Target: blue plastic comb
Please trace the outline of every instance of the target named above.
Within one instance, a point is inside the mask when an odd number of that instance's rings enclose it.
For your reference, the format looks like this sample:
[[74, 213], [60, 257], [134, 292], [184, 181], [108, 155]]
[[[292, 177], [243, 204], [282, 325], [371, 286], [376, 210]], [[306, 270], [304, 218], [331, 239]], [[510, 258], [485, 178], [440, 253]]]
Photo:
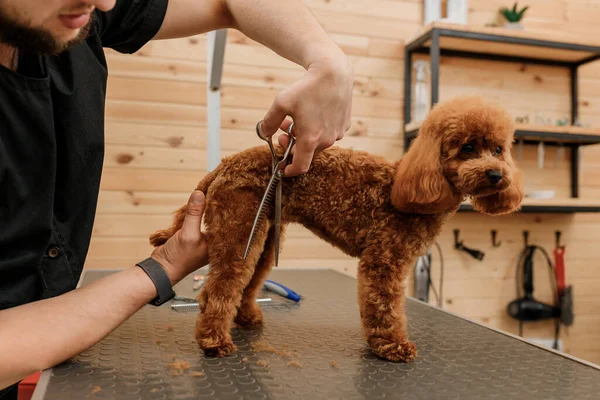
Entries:
[[295, 292], [281, 284], [275, 282], [270, 280], [265, 280], [264, 285], [265, 289], [266, 289], [283, 297], [297, 302], [301, 300], [301, 296]]

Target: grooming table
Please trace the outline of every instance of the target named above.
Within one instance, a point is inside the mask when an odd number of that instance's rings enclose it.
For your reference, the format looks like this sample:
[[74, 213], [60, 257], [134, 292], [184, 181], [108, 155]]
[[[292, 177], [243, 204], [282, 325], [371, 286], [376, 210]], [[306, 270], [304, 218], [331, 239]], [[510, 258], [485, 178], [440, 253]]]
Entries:
[[[194, 341], [194, 330], [197, 311], [187, 312], [174, 311], [169, 302], [160, 307], [145, 306], [105, 339], [68, 362], [43, 372], [32, 400], [107, 399], [368, 399], [375, 398], [424, 399], [597, 399], [600, 392], [600, 367], [524, 341], [516, 337], [496, 331], [410, 298], [406, 302], [410, 338], [416, 343], [420, 356], [412, 363], [393, 363], [379, 359], [370, 352], [361, 335], [355, 279], [328, 269], [274, 269], [269, 278], [287, 286], [305, 297], [299, 304], [265, 291], [261, 297], [272, 297], [272, 303], [260, 303], [266, 324], [263, 329], [234, 329], [232, 334], [239, 351], [223, 359], [205, 357]], [[175, 287], [178, 295], [194, 297], [192, 274]], [[114, 271], [85, 271], [80, 284], [84, 285]]]

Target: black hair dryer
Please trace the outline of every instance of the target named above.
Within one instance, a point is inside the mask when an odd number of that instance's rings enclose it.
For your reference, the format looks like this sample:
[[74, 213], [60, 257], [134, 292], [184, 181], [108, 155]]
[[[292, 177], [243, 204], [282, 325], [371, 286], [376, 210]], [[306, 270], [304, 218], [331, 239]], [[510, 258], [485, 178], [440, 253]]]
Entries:
[[560, 308], [536, 300], [533, 296], [533, 253], [535, 248], [532, 246], [527, 248], [527, 254], [524, 261], [522, 274], [524, 295], [512, 301], [508, 304], [507, 310], [510, 316], [521, 321], [536, 321], [544, 319], [559, 318], [561, 313]]

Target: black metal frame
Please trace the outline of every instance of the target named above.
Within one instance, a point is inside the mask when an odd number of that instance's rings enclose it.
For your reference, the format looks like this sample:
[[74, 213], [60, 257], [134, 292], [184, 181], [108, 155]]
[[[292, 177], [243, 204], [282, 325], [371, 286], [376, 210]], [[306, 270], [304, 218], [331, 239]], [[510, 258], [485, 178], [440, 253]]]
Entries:
[[[484, 59], [488, 60], [548, 65], [570, 68], [571, 124], [575, 122], [579, 115], [578, 104], [578, 67], [593, 61], [600, 59], [600, 47], [571, 43], [558, 42], [546, 40], [526, 38], [433, 27], [415, 40], [405, 46], [404, 94], [404, 127], [411, 122], [412, 54], [429, 54], [430, 58], [431, 96], [431, 107], [439, 101], [439, 79], [440, 57], [445, 56]], [[592, 56], [576, 61], [570, 61], [514, 56], [499, 54], [452, 50], [440, 48], [440, 37], [451, 37], [538, 47], [577, 51], [592, 52]], [[515, 135], [516, 140], [523, 139], [526, 144], [537, 143], [541, 141], [553, 145], [563, 144], [571, 149], [571, 198], [579, 198], [579, 146], [600, 143], [600, 135], [581, 135], [566, 133], [541, 132], [533, 130], [516, 130]], [[562, 207], [536, 206], [523, 206], [522, 211], [565, 212], [600, 211], [600, 207], [566, 206]], [[404, 148], [408, 149], [412, 140], [416, 137], [418, 129], [404, 132]], [[428, 47], [424, 44], [430, 40], [432, 44]], [[460, 210], [467, 211], [470, 207], [464, 207]], [[540, 140], [532, 140], [535, 136]]]
[[[573, 206], [563, 205], [565, 206], [557, 205], [522, 205], [520, 211], [522, 213], [571, 213], [594, 212], [600, 212], [600, 204], [597, 206]], [[461, 204], [459, 210], [459, 211], [464, 212], [469, 212], [473, 211], [472, 205], [466, 204]]]

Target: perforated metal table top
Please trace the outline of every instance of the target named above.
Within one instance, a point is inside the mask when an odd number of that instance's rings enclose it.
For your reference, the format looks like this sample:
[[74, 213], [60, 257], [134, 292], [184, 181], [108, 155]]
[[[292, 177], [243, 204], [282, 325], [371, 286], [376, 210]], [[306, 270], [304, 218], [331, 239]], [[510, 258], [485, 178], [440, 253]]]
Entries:
[[[597, 366], [559, 354], [469, 321], [409, 298], [406, 303], [410, 337], [417, 345], [419, 356], [413, 363], [393, 363], [379, 359], [370, 352], [361, 336], [355, 279], [330, 270], [290, 270], [276, 269], [269, 278], [286, 285], [306, 297], [298, 304], [268, 292], [262, 294], [273, 299], [272, 303], [261, 303], [266, 325], [261, 329], [234, 329], [232, 335], [239, 350], [224, 359], [205, 357], [194, 341], [195, 311], [187, 313], [175, 311], [167, 304], [160, 307], [145, 306], [102, 341], [66, 363], [44, 372], [32, 400], [106, 399], [373, 399], [384, 398], [419, 399], [597, 399], [600, 395], [600, 370]], [[179, 295], [194, 297], [191, 275], [175, 287]], [[86, 284], [113, 271], [91, 271], [84, 272], [81, 284]]]

